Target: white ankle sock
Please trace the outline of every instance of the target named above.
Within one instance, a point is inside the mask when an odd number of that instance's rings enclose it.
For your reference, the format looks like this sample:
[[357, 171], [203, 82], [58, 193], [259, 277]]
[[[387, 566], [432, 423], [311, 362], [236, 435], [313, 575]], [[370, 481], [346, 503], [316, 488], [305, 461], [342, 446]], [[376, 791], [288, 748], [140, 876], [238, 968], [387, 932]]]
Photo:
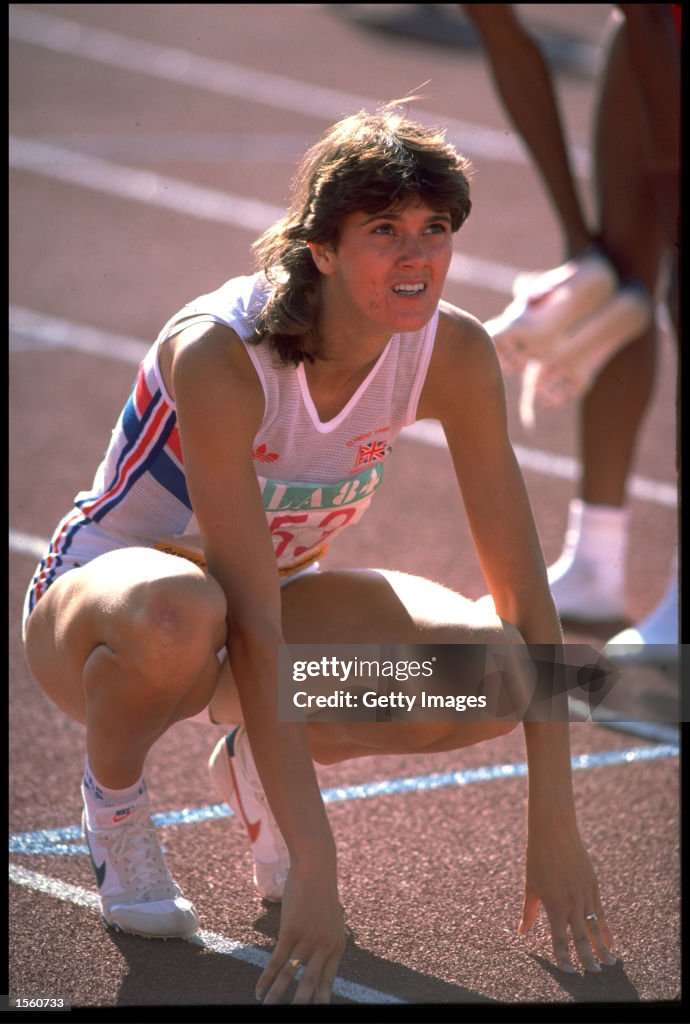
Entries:
[[549, 584], [560, 616], [577, 618], [586, 621], [600, 621], [621, 617], [624, 612], [624, 584], [627, 547], [629, 513], [627, 509], [615, 506], [591, 505], [577, 499], [570, 501], [568, 523], [563, 551], [559, 558], [548, 570]]
[[96, 780], [86, 756], [84, 764], [84, 774], [82, 782], [82, 792], [89, 825], [95, 824], [97, 812], [105, 807], [124, 808], [148, 804], [148, 790], [144, 775], [133, 785], [121, 790], [109, 789]]

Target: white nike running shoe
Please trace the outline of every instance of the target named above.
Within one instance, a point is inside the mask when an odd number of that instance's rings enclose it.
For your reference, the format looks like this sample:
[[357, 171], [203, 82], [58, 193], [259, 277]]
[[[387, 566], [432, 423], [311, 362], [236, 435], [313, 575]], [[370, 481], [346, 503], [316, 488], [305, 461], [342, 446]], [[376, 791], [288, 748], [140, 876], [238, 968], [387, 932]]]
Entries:
[[126, 813], [115, 807], [105, 807], [96, 812], [95, 828], [90, 828], [85, 810], [82, 823], [101, 898], [103, 920], [113, 929], [149, 938], [188, 938], [197, 931], [199, 924], [197, 912], [191, 902], [185, 898], [168, 871], [147, 807], [143, 805]]
[[259, 893], [264, 899], [275, 902], [282, 900], [290, 863], [288, 851], [278, 826], [270, 810], [266, 796], [258, 778], [245, 727], [239, 725], [233, 732], [219, 741], [214, 750], [209, 761], [209, 771], [218, 796], [227, 803], [243, 824], [248, 836], [254, 860], [254, 882]]

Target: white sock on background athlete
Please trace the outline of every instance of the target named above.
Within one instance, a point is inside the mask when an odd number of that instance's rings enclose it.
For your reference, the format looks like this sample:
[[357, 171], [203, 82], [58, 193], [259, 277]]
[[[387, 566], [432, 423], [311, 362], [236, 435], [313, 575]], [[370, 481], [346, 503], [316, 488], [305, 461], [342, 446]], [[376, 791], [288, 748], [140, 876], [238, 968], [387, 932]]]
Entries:
[[623, 617], [625, 609], [625, 568], [627, 549], [629, 513], [627, 509], [615, 506], [591, 505], [574, 498], [570, 503], [564, 547], [559, 559], [548, 568], [548, 579], [559, 615], [589, 621], [602, 621]]

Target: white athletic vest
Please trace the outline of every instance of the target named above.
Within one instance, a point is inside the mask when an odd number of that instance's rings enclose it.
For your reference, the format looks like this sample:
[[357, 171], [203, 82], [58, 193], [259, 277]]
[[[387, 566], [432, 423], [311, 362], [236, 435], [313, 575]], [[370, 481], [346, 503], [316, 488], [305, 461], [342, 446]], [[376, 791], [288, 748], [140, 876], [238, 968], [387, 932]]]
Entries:
[[144, 360], [90, 491], [77, 494], [73, 511], [67, 515], [54, 535], [48, 560], [43, 562], [43, 585], [48, 585], [62, 553], [89, 559], [89, 537], [113, 537], [114, 547], [126, 543], [147, 544], [192, 555], [199, 550], [198, 527], [187, 491], [175, 407], [164, 386], [158, 363], [158, 345], [185, 323], [213, 321], [231, 327], [242, 340], [257, 371], [265, 396], [265, 414], [254, 441], [253, 456], [280, 573], [294, 572], [321, 556], [331, 539], [345, 527], [359, 521], [382, 482], [384, 463], [400, 430], [414, 420], [435, 337], [439, 311], [420, 332], [394, 335], [365, 381], [336, 418], [322, 424], [313, 405], [302, 366], [284, 365], [266, 342], [250, 344], [255, 316], [263, 304], [264, 277], [257, 275], [232, 279], [215, 291], [191, 301], [167, 323]]
[[[166, 338], [184, 318], [200, 316], [230, 326], [243, 341], [260, 378], [266, 403], [263, 421], [254, 441], [253, 457], [280, 570], [296, 569], [320, 556], [332, 538], [345, 527], [360, 520], [382, 480], [385, 461], [400, 430], [415, 421], [418, 401], [433, 347], [438, 319], [438, 311], [421, 332], [393, 335], [377, 363], [345, 407], [332, 420], [321, 422], [310, 395], [303, 366], [284, 365], [268, 343], [250, 344], [254, 318], [263, 305], [262, 276], [233, 279], [215, 292], [202, 297], [185, 307], [163, 330]], [[192, 520], [187, 532], [194, 532], [196, 524]]]

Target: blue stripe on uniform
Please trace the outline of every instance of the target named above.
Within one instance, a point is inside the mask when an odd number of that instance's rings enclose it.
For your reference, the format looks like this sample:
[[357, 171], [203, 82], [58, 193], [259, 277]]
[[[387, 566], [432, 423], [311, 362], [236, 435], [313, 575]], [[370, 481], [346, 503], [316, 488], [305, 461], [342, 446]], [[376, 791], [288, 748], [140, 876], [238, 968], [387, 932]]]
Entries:
[[182, 504], [191, 511], [192, 507], [191, 502], [187, 488], [185, 475], [165, 450], [161, 450], [152, 464], [148, 466], [149, 472], [153, 478]]
[[[118, 494], [126, 494], [131, 486], [131, 474], [118, 483], [122, 467], [129, 457], [136, 451], [136, 447], [149, 421], [153, 416], [162, 399], [161, 391], [157, 390], [153, 393], [150, 401], [139, 418], [134, 402], [134, 391], [130, 396], [121, 414], [121, 424], [123, 433], [129, 442], [123, 446], [117, 461], [113, 477], [101, 492], [94, 494], [89, 494], [75, 503], [77, 507], [81, 509], [97, 503], [113, 491], [113, 505], [106, 503], [106, 510], [118, 503], [116, 499]], [[166, 434], [166, 441], [174, 424], [176, 414], [172, 413], [173, 423], [169, 427]], [[98, 510], [92, 517], [96, 521], [103, 516]]]

